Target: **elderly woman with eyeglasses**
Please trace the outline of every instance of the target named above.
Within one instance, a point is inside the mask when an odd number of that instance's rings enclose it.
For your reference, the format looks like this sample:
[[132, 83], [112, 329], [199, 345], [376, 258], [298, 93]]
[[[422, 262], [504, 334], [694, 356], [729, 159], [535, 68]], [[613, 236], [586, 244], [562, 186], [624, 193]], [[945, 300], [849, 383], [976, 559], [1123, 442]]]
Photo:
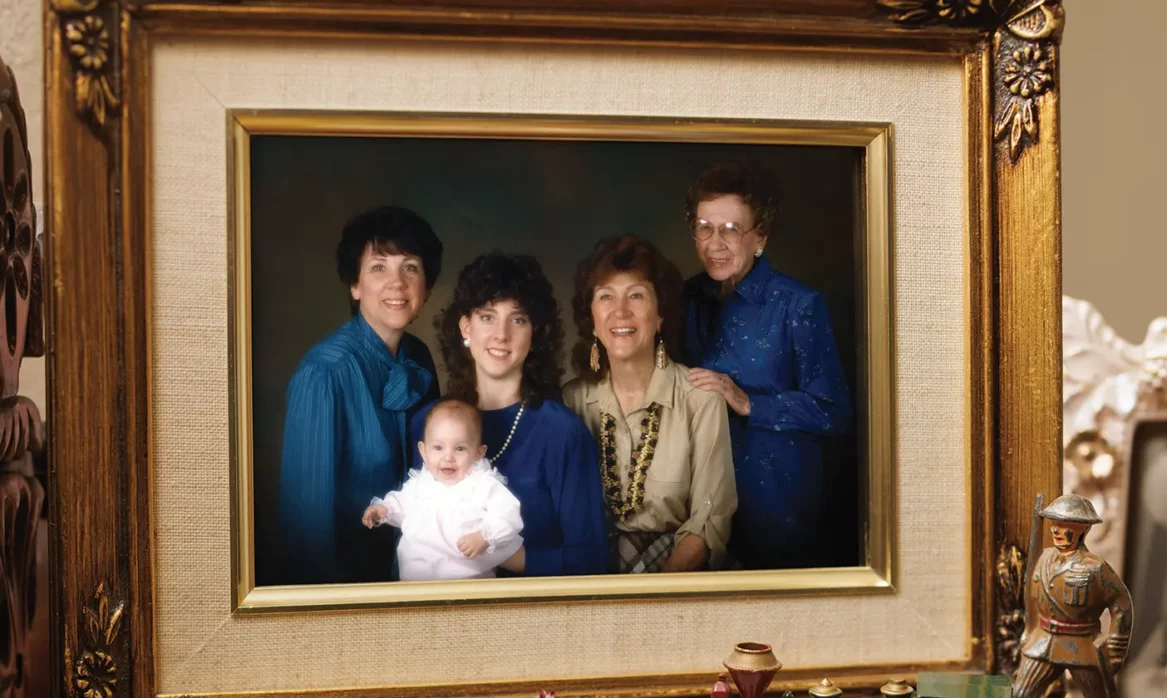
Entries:
[[822, 520], [823, 438], [851, 429], [851, 404], [825, 303], [817, 292], [775, 270], [762, 254], [777, 221], [779, 186], [772, 174], [749, 162], [727, 162], [710, 165], [689, 188], [685, 209], [689, 227], [705, 271], [686, 281], [684, 294], [686, 313], [683, 360], [692, 367], [687, 378], [696, 387], [722, 395], [728, 406], [738, 502], [728, 552], [746, 570], [812, 566], [822, 538], [816, 534]]

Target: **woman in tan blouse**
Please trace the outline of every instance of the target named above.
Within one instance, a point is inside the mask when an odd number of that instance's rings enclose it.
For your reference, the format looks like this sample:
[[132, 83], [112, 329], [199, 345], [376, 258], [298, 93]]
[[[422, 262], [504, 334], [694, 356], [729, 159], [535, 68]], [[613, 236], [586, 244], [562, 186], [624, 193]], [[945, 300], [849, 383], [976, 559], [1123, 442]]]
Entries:
[[737, 506], [726, 405], [721, 395], [692, 387], [687, 378], [687, 369], [668, 356], [679, 347], [682, 278], [677, 268], [650, 244], [631, 235], [602, 241], [577, 269], [573, 308], [580, 339], [572, 356], [578, 376], [564, 387], [564, 403], [582, 417], [597, 441], [609, 526], [610, 569], [615, 572], [671, 572], [718, 568], [724, 556], [732, 516]]

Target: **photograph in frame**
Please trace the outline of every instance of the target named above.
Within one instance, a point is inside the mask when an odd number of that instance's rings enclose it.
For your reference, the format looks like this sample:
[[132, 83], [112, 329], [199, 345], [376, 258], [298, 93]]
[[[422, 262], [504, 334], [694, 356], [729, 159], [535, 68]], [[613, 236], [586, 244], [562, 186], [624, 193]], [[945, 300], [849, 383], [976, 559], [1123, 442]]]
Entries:
[[[779, 506], [748, 499], [739, 519], [735, 491], [719, 503], [758, 552], [730, 543], [742, 560], [720, 554], [715, 569], [777, 569], [857, 566], [863, 560], [860, 499], [868, 454], [856, 447], [866, 413], [861, 386], [866, 249], [865, 148], [852, 145], [789, 145], [790, 126], [756, 125], [754, 138], [773, 143], [602, 140], [603, 120], [593, 120], [581, 138], [482, 138], [250, 136], [250, 326], [256, 585], [397, 581], [388, 530], [361, 530], [361, 505], [345, 525], [279, 499], [299, 497], [288, 478], [304, 477], [305, 444], [299, 433], [322, 419], [320, 405], [289, 405], [292, 375], [331, 370], [304, 357], [323, 338], [361, 313], [337, 276], [339, 230], [370, 211], [402, 207], [440, 233], [442, 267], [406, 331], [425, 345], [435, 368], [429, 394], [418, 394], [405, 419], [417, 421], [451, 378], [443, 357], [462, 337], [439, 337], [459, 276], [476, 258], [483, 267], [476, 282], [500, 285], [488, 294], [519, 293], [531, 304], [529, 274], [549, 280], [555, 300], [537, 321], [529, 311], [518, 322], [554, 324], [559, 354], [543, 356], [533, 347], [530, 359], [563, 367], [562, 384], [576, 378], [570, 350], [578, 343], [578, 327], [572, 320], [573, 283], [578, 268], [598, 241], [631, 235], [654, 246], [686, 282], [669, 292], [682, 295], [680, 328], [666, 354], [684, 366], [717, 361], [750, 383], [763, 410], [776, 374], [807, 403], [784, 406], [766, 422], [733, 413], [730, 443], [753, 474], [736, 476], [737, 486], [768, 488], [767, 497], [784, 496]], [[567, 485], [551, 482], [577, 470], [598, 471], [593, 453], [566, 466], [542, 444], [527, 449], [514, 439], [562, 439], [571, 421], [540, 429], [540, 416], [504, 409], [484, 413], [493, 440], [485, 454], [504, 477], [517, 480], [534, 522], [535, 575], [612, 574], [603, 557], [612, 530], [611, 505], [601, 505], [597, 476], [573, 474]], [[695, 220], [686, 220], [686, 201], [702, 176], [714, 186], [740, 189], [767, 217], [770, 234], [745, 240], [765, 252], [765, 266], [751, 277], [748, 302], [764, 307], [730, 323], [745, 326], [731, 336], [716, 326], [720, 297], [702, 292]], [[681, 468], [662, 447], [657, 470], [647, 469], [648, 495], [692, 510], [698, 504], [664, 488], [708, 475], [681, 471], [720, 467], [697, 459]], [[336, 527], [333, 568], [308, 553], [305, 532]], [[421, 466], [416, 438], [408, 438], [404, 465], [396, 474], [370, 476], [399, 489]], [[362, 440], [331, 435], [343, 453], [331, 467], [338, 482], [352, 480], [346, 453], [361, 450]], [[515, 280], [488, 268], [514, 255], [526, 255], [533, 271]], [[437, 130], [432, 116], [390, 116], [407, 134]], [[799, 330], [797, 311], [816, 311], [821, 302], [823, 326]], [[802, 510], [816, 522], [784, 533], [780, 526]], [[733, 264], [731, 247], [719, 240], [705, 257], [720, 255]], [[743, 276], [762, 258], [736, 260]], [[805, 554], [779, 538], [809, 541]], [[553, 462], [520, 466], [508, 460], [515, 457]], [[609, 519], [598, 533], [582, 522]], [[652, 510], [639, 524], [659, 528]], [[341, 404], [352, 404], [354, 398], [328, 393]], [[763, 294], [783, 297], [767, 308]], [[387, 492], [367, 490], [364, 503]], [[536, 326], [537, 336], [546, 343], [549, 331]], [[764, 430], [786, 435], [758, 438]], [[832, 482], [827, 502], [822, 482]]]
[[[700, 527], [715, 538], [693, 571], [861, 568], [887, 564], [879, 522], [891, 518], [890, 503], [867, 501], [868, 477], [890, 480], [888, 435], [858, 443], [888, 421], [867, 419], [872, 403], [888, 414], [888, 325], [867, 318], [885, 316], [887, 279], [886, 166], [890, 134], [886, 125], [701, 122], [468, 115], [375, 115], [381, 133], [344, 136], [353, 116], [241, 114], [235, 130], [236, 186], [248, 196], [238, 208], [237, 288], [251, 291], [232, 303], [247, 312], [235, 322], [237, 385], [249, 391], [239, 414], [240, 482], [249, 482], [255, 499], [238, 503], [254, 530], [238, 530], [241, 569], [240, 593], [267, 586], [589, 576], [667, 568], [672, 526]], [[694, 401], [688, 366], [720, 366], [753, 384], [769, 423], [731, 412], [723, 394], [706, 389], [726, 411], [719, 431], [686, 406], [661, 439], [687, 443], [678, 451], [661, 444], [662, 462], [642, 479], [650, 508], [628, 525], [616, 513], [633, 488], [629, 457], [620, 490], [601, 492], [609, 476], [596, 452], [606, 447], [597, 422], [587, 425], [584, 398], [563, 410], [589, 344], [579, 341], [579, 274], [598, 249], [622, 239], [676, 278], [657, 314], [671, 319], [656, 335], [657, 365], [677, 363], [685, 380], [655, 386]], [[486, 463], [513, 486], [531, 521], [531, 570], [484, 569], [453, 548], [462, 534], [445, 536], [446, 561], [420, 558], [403, 576], [393, 552], [410, 524], [391, 530], [362, 519], [390, 494], [355, 485], [345, 458], [370, 459], [365, 476], [400, 498], [429, 482], [422, 454], [427, 413], [451, 379], [449, 361], [456, 361], [455, 397], [498, 368], [469, 349], [469, 323], [495, 321], [494, 300], [513, 301], [519, 322], [534, 328], [523, 379], [548, 383], [551, 418], [539, 410], [540, 394], [481, 413]], [[382, 390], [380, 346], [362, 355], [379, 308], [354, 302], [355, 263], [369, 263], [372, 249], [346, 252], [344, 238], [374, 216], [405, 216], [441, 245], [429, 264], [441, 270], [412, 311], [402, 360], [423, 365], [434, 381], [414, 391], [396, 424], [364, 395]], [[736, 239], [755, 246], [735, 259], [721, 227], [712, 243], [698, 240], [699, 207], [726, 196], [702, 188], [741, 190], [728, 198], [763, 235], [739, 227]], [[734, 318], [719, 318], [722, 298], [701, 266], [718, 254], [750, 276]], [[414, 524], [406, 551], [440, 546]], [[574, 384], [614, 386], [618, 381], [590, 373]], [[337, 367], [352, 358], [341, 346], [357, 347], [356, 371]], [[320, 197], [320, 172], [328, 172], [333, 194]], [[716, 432], [720, 445], [702, 445], [699, 431]], [[734, 452], [753, 473], [734, 475]], [[742, 542], [726, 544], [732, 520]], [[305, 118], [313, 119], [308, 135], [295, 129]], [[541, 363], [553, 368], [548, 379], [535, 373]], [[318, 206], [287, 206], [316, 197]], [[331, 479], [321, 488], [320, 461]], [[438, 515], [430, 528], [452, 526]], [[874, 522], [874, 551], [865, 549]], [[745, 505], [737, 516], [739, 481]], [[343, 500], [349, 514], [334, 515]]]

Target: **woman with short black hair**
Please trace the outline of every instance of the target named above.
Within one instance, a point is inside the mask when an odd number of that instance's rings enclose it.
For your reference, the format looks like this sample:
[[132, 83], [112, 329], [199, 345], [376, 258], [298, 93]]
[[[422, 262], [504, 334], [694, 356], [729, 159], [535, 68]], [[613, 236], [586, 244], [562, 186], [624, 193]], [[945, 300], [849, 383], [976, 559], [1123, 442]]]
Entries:
[[361, 213], [345, 225], [337, 250], [337, 273], [348, 292], [353, 317], [313, 347], [302, 360], [289, 384], [280, 474], [279, 507], [286, 557], [284, 584], [376, 582], [396, 580], [395, 551], [397, 529], [386, 527], [370, 530], [361, 525], [361, 515], [373, 495], [400, 487], [409, 462], [408, 414], [439, 393], [432, 356], [423, 342], [404, 331], [420, 312], [440, 272], [443, 247], [429, 224], [412, 210], [387, 205]]

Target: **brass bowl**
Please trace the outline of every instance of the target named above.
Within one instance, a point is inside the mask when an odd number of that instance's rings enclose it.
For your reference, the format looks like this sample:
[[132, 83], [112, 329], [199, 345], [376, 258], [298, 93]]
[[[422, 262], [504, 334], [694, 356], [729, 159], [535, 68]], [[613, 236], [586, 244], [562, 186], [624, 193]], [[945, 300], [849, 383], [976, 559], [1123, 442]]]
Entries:
[[743, 671], [778, 671], [782, 665], [776, 658], [770, 645], [756, 642], [743, 642], [735, 645], [734, 650], [724, 662], [726, 669], [737, 669]]

